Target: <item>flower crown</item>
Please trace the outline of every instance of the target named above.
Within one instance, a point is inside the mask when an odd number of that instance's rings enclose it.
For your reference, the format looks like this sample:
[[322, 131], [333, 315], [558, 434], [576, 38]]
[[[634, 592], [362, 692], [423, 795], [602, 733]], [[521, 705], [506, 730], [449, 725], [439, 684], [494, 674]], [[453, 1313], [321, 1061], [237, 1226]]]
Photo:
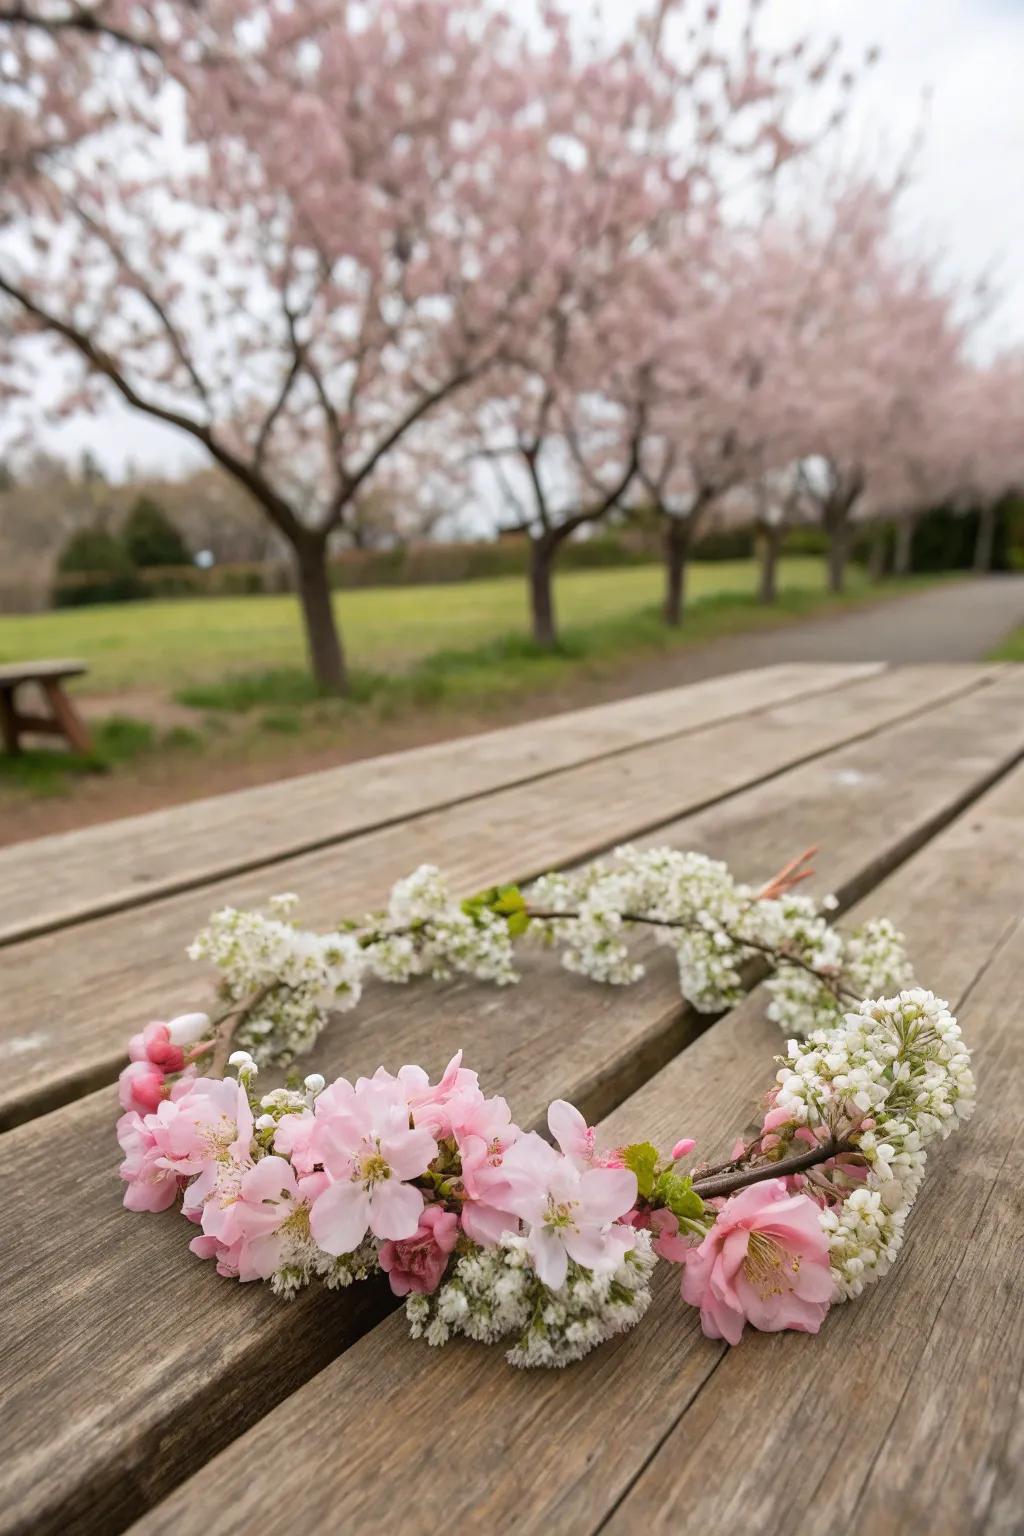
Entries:
[[[132, 1039], [120, 1081], [123, 1202], [130, 1210], [161, 1211], [176, 1203], [199, 1230], [188, 1246], [227, 1277], [268, 1281], [285, 1298], [316, 1279], [337, 1288], [381, 1270], [405, 1304], [412, 1334], [439, 1345], [457, 1332], [482, 1342], [505, 1341], [511, 1364], [562, 1366], [640, 1321], [651, 1300], [651, 1276], [658, 1257], [680, 1266], [682, 1300], [699, 1308], [705, 1334], [738, 1344], [745, 1326], [817, 1332], [831, 1303], [856, 1296], [893, 1264], [924, 1172], [927, 1146], [970, 1116], [975, 1099], [969, 1055], [947, 1005], [912, 983], [902, 937], [883, 919], [844, 935], [828, 924], [831, 897], [819, 906], [794, 888], [808, 875], [807, 852], [758, 890], [736, 882], [725, 865], [694, 853], [626, 848], [582, 871], [547, 876], [528, 891], [501, 886], [459, 904], [428, 865], [394, 886], [387, 910], [324, 935], [301, 931], [290, 919], [294, 897], [275, 898], [267, 915], [227, 909], [215, 915], [189, 951], [221, 968], [221, 1009], [152, 1024]], [[462, 973], [503, 985], [515, 981], [514, 942], [525, 936], [564, 946], [564, 965], [599, 982], [628, 985], [644, 973], [628, 942], [642, 926], [676, 951], [682, 995], [700, 1011], [717, 1012], [737, 1001], [767, 964], [770, 1015], [791, 1034], [755, 1134], [715, 1168], [692, 1161], [696, 1142], [683, 1136], [666, 1156], [649, 1142], [603, 1148], [577, 1108], [559, 1099], [547, 1111], [548, 1140], [515, 1124], [505, 1099], [486, 1095], [459, 1052], [436, 1083], [417, 1065], [329, 1084], [317, 1073], [260, 1096], [255, 1086], [260, 1065], [285, 1066], [315, 1041], [331, 1012], [356, 1006], [366, 977], [392, 982]]]

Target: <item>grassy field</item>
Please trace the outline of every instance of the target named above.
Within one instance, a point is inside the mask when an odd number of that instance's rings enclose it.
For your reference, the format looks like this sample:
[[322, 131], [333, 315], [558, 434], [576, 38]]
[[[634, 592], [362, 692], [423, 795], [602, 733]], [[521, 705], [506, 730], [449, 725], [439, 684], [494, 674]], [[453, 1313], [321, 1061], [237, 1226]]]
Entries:
[[388, 588], [346, 593], [337, 600], [352, 668], [352, 694], [346, 699], [319, 696], [306, 666], [299, 610], [293, 596], [260, 596], [133, 603], [0, 618], [0, 662], [64, 656], [86, 660], [90, 673], [74, 685], [86, 704], [97, 750], [91, 760], [43, 747], [0, 759], [0, 842], [52, 829], [45, 817], [26, 830], [25, 797], [64, 797], [78, 785], [83, 815], [97, 819], [354, 757], [387, 751], [544, 712], [543, 698], [557, 696], [556, 709], [598, 701], [604, 687], [632, 663], [650, 661], [642, 687], [663, 686], [658, 658], [726, 635], [762, 632], [801, 616], [831, 612], [919, 587], [934, 578], [916, 578], [872, 588], [859, 568], [851, 568], [848, 593], [836, 598], [825, 593], [823, 564], [811, 558], [783, 561], [779, 602], [769, 607], [756, 602], [754, 562], [710, 563], [693, 567], [684, 626], [672, 631], [660, 619], [661, 570], [657, 566], [565, 574], [556, 583], [563, 642], [554, 654], [538, 650], [529, 639], [524, 580], [510, 578], [434, 587]]
[[[172, 693], [192, 685], [221, 682], [226, 676], [303, 667], [304, 653], [298, 606], [292, 595], [142, 602], [0, 617], [0, 662], [13, 662], [41, 657], [80, 657], [91, 670], [80, 686], [83, 691], [104, 693], [137, 688], [158, 688]], [[517, 576], [455, 585], [373, 589], [340, 594], [335, 603], [354, 670], [395, 673], [436, 653], [473, 652], [494, 642], [527, 635], [526, 582]], [[557, 579], [557, 604], [568, 649], [580, 634], [639, 615], [657, 606], [663, 581], [659, 566], [568, 573]], [[689, 585], [695, 623], [704, 599], [723, 595], [750, 596], [755, 591], [756, 571], [753, 561], [694, 565]], [[819, 560], [795, 558], [782, 563], [781, 584], [787, 594], [821, 594], [824, 589], [823, 565]], [[863, 577], [853, 570], [851, 590], [863, 589]]]

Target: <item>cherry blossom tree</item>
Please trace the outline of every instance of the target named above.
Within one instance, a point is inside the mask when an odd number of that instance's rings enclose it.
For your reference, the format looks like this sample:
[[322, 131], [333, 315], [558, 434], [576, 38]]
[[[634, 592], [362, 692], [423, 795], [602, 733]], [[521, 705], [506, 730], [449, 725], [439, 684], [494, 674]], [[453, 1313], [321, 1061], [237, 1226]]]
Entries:
[[[665, 519], [668, 566], [667, 617], [678, 622], [686, 554], [705, 506], [746, 472], [739, 440], [752, 364], [729, 317], [730, 291], [707, 270], [717, 232], [732, 219], [737, 181], [747, 205], [757, 206], [784, 165], [820, 139], [822, 127], [799, 137], [789, 119], [831, 76], [835, 45], [814, 51], [802, 40], [774, 54], [759, 44], [755, 24], [758, 0], [751, 0], [738, 42], [723, 40], [719, 5], [702, 6], [697, 23], [679, 28], [691, 13], [682, 6], [658, 5], [619, 54], [613, 75], [587, 73], [572, 126], [561, 134], [570, 151], [548, 181], [538, 208], [559, 274], [535, 331], [519, 341], [511, 365], [487, 376], [476, 418], [480, 457], [493, 465], [512, 527], [529, 535], [533, 635], [541, 645], [557, 641], [552, 576], [557, 551], [567, 539], [627, 503], [652, 505]], [[712, 354], [728, 331], [731, 356], [723, 363]], [[720, 396], [731, 392], [728, 421]]]
[[[122, 82], [109, 83], [111, 115], [83, 144], [74, 133], [42, 157], [45, 174], [21, 199], [20, 218], [0, 242], [0, 292], [8, 298], [18, 335], [43, 334], [77, 365], [57, 409], [64, 412], [98, 406], [113, 391], [130, 406], [189, 435], [250, 494], [293, 550], [313, 669], [325, 688], [344, 688], [345, 666], [327, 579], [327, 543], [350, 519], [375, 474], [428, 414], [513, 354], [511, 346], [551, 318], [565, 269], [579, 249], [559, 245], [545, 218], [559, 189], [590, 187], [591, 205], [600, 206], [600, 158], [616, 150], [610, 132], [598, 137], [582, 167], [572, 158], [600, 125], [597, 104], [641, 90], [641, 74], [630, 48], [577, 61], [566, 16], [550, 8], [539, 36], [467, 0], [384, 0], [372, 8], [355, 3], [234, 2], [187, 15], [161, 47], [169, 82], [154, 102], [132, 97], [136, 60], [118, 60]], [[17, 345], [6, 360], [13, 385], [27, 356]], [[615, 119], [635, 127], [644, 102]]]

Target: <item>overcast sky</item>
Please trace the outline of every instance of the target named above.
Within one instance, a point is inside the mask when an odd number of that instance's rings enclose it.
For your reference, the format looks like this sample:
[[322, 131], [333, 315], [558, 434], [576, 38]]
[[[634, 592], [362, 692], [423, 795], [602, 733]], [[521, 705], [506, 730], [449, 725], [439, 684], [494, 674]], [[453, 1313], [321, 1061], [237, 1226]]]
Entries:
[[[1003, 298], [986, 340], [989, 345], [1024, 344], [1024, 0], [765, 0], [761, 31], [781, 40], [805, 33], [840, 36], [852, 62], [859, 62], [872, 43], [881, 47], [881, 59], [858, 89], [847, 139], [869, 158], [902, 154], [921, 119], [923, 98], [930, 93], [926, 138], [917, 165], [917, 179], [906, 203], [914, 237], [943, 249], [950, 268], [969, 277], [990, 271]], [[105, 417], [70, 423], [47, 437], [48, 445], [73, 455], [88, 443], [111, 474], [122, 475], [129, 464], [177, 474], [203, 461], [200, 451], [169, 430], [113, 407]], [[632, 10], [635, 0], [606, 0], [606, 13], [620, 17]], [[578, 0], [581, 11], [590, 10], [590, 0]]]

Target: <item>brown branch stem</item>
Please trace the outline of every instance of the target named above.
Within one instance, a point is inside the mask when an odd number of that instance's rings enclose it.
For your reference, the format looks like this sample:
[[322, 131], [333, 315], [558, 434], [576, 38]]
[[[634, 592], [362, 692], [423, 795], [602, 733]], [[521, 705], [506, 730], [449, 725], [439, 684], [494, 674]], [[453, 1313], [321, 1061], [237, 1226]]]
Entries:
[[804, 1153], [798, 1154], [769, 1163], [694, 1180], [693, 1189], [705, 1200], [727, 1196], [756, 1183], [799, 1173], [844, 1153], [855, 1150], [853, 1142], [831, 1138]]
[[216, 1077], [224, 1075], [232, 1041], [237, 1028], [274, 991], [286, 984], [275, 980], [263, 984], [247, 998], [218, 1014], [212, 1021], [216, 1030], [213, 1040], [213, 1052], [209, 1068], [210, 1075]]

